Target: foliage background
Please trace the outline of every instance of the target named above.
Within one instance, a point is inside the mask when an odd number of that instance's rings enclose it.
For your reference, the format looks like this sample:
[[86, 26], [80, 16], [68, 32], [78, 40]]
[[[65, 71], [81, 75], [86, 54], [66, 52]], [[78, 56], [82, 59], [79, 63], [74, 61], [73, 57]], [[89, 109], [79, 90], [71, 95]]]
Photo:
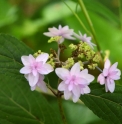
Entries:
[[[25, 43], [35, 51], [35, 52], [40, 49], [43, 51], [48, 52], [50, 51], [50, 47], [56, 48], [56, 43], [48, 44], [47, 41], [49, 38], [44, 36], [43, 33], [48, 31], [48, 27], [52, 27], [53, 26], [58, 27], [59, 24], [63, 25], [69, 25], [69, 27], [74, 29], [76, 33], [80, 30], [83, 33], [85, 33], [84, 29], [82, 28], [77, 20], [71, 12], [62, 1], [58, 0], [0, 0], [0, 33], [6, 33], [14, 36]], [[122, 59], [121, 55], [122, 51], [122, 14], [120, 5], [119, 0], [84, 0], [84, 4], [85, 4], [94, 26], [97, 38], [103, 53], [105, 50], [109, 50], [110, 54], [110, 58], [112, 63], [118, 61], [120, 70], [122, 70]], [[66, 117], [69, 124], [75, 124], [73, 123], [82, 124], [107, 124], [109, 123], [100, 119], [90, 110], [83, 104], [78, 104], [80, 103], [75, 104], [69, 101], [63, 101], [63, 105], [65, 110]], [[77, 6], [77, 0], [64, 0], [74, 11], [76, 11], [79, 16], [88, 29], [90, 30], [89, 26], [79, 6]], [[58, 107], [55, 101], [56, 99], [51, 96], [44, 96], [49, 100], [52, 107], [59, 113]], [[55, 83], [55, 77], [52, 73], [49, 78], [52, 80], [51, 84], [54, 88], [56, 87]], [[117, 83], [121, 84], [122, 78]], [[67, 53], [68, 55], [68, 50]]]

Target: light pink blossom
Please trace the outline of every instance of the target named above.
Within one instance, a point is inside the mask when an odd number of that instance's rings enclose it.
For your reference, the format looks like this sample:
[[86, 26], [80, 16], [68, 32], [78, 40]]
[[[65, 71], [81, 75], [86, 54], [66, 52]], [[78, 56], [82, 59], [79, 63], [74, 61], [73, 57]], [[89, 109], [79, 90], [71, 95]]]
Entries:
[[21, 68], [20, 73], [25, 74], [26, 77], [29, 82], [29, 84], [32, 88], [33, 87], [39, 84], [38, 82], [40, 82], [40, 77], [42, 80], [42, 75], [45, 75], [53, 71], [53, 69], [51, 65], [46, 63], [47, 60], [49, 56], [47, 53], [43, 53], [41, 54], [36, 58], [34, 58], [31, 54], [28, 56], [23, 56], [21, 57], [22, 63], [25, 65], [23, 66], [25, 67]]
[[75, 33], [73, 35], [78, 39], [84, 42], [85, 42], [92, 48], [97, 45], [95, 45], [95, 44], [91, 42], [91, 37], [87, 37], [87, 35], [85, 33], [83, 36], [79, 30], [79, 35]]
[[58, 29], [54, 27], [52, 28], [48, 28], [49, 32], [46, 32], [43, 34], [49, 37], [61, 36], [62, 38], [61, 37], [60, 41], [57, 42], [60, 44], [65, 40], [63, 39], [68, 39], [73, 40], [76, 38], [72, 37], [73, 33], [73, 29], [69, 29], [69, 27], [67, 26], [61, 27], [63, 26], [59, 25]]
[[[47, 88], [46, 83], [42, 80], [44, 80], [44, 75], [41, 75], [40, 73], [39, 78], [37, 82], [34, 86], [31, 86], [31, 89], [32, 91], [35, 90], [36, 87], [39, 87], [43, 92], [47, 92]], [[26, 78], [28, 82], [29, 80], [29, 74], [25, 74], [25, 78]]]
[[114, 92], [115, 88], [115, 84], [114, 80], [119, 80], [120, 79], [121, 71], [117, 68], [118, 62], [114, 63], [111, 67], [110, 62], [110, 61], [108, 58], [105, 62], [103, 72], [98, 76], [98, 80], [97, 80], [101, 85], [105, 84], [105, 88], [106, 92], [110, 91], [111, 93]]
[[73, 100], [73, 102], [77, 102], [81, 94], [83, 95], [84, 94], [90, 93], [90, 88], [88, 86], [90, 83], [91, 82], [94, 80], [94, 76], [93, 76], [89, 74], [88, 75], [88, 71], [89, 70], [85, 69], [82, 71], [80, 71], [80, 65], [79, 63], [75, 63], [71, 69], [70, 72], [68, 69], [60, 68], [56, 68], [56, 70], [55, 71], [59, 78], [63, 80], [62, 81], [59, 85], [58, 88], [59, 91], [64, 91], [64, 97], [67, 101], [71, 96]]

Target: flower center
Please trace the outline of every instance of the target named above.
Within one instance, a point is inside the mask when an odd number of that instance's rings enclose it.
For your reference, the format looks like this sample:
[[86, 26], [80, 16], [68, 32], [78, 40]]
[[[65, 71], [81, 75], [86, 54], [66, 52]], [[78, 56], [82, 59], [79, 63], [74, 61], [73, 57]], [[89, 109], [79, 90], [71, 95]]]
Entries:
[[31, 69], [34, 70], [38, 70], [40, 67], [41, 66], [40, 63], [36, 62], [37, 63], [33, 63], [31, 66]]
[[76, 80], [76, 76], [74, 75], [72, 75], [71, 80], [73, 82], [77, 81]]

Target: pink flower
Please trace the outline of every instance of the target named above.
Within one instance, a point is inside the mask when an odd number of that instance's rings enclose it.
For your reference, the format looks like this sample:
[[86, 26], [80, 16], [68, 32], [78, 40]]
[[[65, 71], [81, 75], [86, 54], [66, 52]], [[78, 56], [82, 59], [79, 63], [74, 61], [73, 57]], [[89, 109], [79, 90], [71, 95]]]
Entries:
[[78, 39], [82, 41], [87, 43], [92, 49], [94, 45], [95, 47], [96, 45], [95, 44], [91, 42], [91, 37], [87, 37], [87, 35], [85, 33], [83, 36], [79, 30], [79, 35], [75, 33], [73, 35]]
[[98, 81], [101, 85], [105, 84], [105, 88], [106, 92], [110, 91], [111, 93], [114, 92], [115, 88], [115, 84], [114, 80], [119, 80], [120, 78], [121, 73], [119, 69], [117, 68], [118, 62], [114, 63], [111, 67], [110, 64], [110, 62], [108, 58], [105, 62], [103, 71], [98, 77]]
[[21, 58], [22, 62], [24, 65], [24, 66], [20, 71], [20, 73], [25, 74], [25, 76], [29, 82], [29, 84], [32, 88], [33, 87], [39, 84], [38, 82], [40, 82], [40, 78], [41, 80], [43, 76], [41, 76], [49, 73], [53, 71], [53, 70], [52, 66], [46, 63], [47, 60], [49, 55], [47, 53], [43, 53], [41, 54], [36, 58], [35, 59], [32, 55], [26, 56], [22, 56]]
[[[43, 92], [47, 92], [47, 90], [46, 83], [42, 80], [44, 80], [44, 75], [39, 75], [39, 78], [37, 83], [33, 86], [31, 86], [31, 89], [32, 91], [35, 90], [36, 87], [39, 87]], [[25, 77], [29, 82], [29, 74], [26, 74]]]
[[59, 25], [58, 29], [54, 27], [52, 28], [47, 29], [50, 31], [43, 34], [49, 37], [62, 36], [62, 37], [58, 43], [60, 44], [65, 40], [63, 39], [68, 39], [72, 40], [76, 39], [71, 36], [72, 34], [73, 36], [73, 29], [69, 29], [69, 27], [67, 26], [61, 27], [63, 26]]
[[63, 80], [59, 85], [58, 88], [59, 91], [64, 91], [64, 97], [66, 100], [70, 98], [71, 96], [73, 100], [73, 102], [77, 102], [81, 94], [83, 95], [84, 94], [90, 93], [90, 88], [88, 86], [90, 83], [91, 82], [94, 80], [94, 76], [93, 76], [89, 74], [88, 75], [88, 71], [89, 70], [85, 69], [82, 71], [80, 71], [80, 65], [79, 63], [75, 63], [71, 69], [70, 71], [66, 69], [62, 68], [57, 68], [55, 71], [59, 78]]

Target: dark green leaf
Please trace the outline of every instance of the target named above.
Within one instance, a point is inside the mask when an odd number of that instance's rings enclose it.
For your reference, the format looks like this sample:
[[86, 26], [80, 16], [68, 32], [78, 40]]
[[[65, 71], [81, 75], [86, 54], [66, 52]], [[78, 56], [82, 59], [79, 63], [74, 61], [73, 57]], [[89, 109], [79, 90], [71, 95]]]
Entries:
[[54, 124], [59, 123], [59, 119], [55, 117], [55, 113], [56, 114], [44, 97], [40, 93], [35, 91], [31, 91], [27, 81], [26, 80], [23, 75], [19, 73], [20, 68], [22, 67], [21, 61], [20, 60], [22, 55], [27, 55], [33, 52], [31, 50], [21, 42], [16, 39], [15, 38], [8, 35], [1, 34], [0, 37], [0, 123], [9, 124]]
[[91, 91], [93, 91], [89, 94], [81, 96], [80, 98], [94, 113], [101, 118], [108, 121], [112, 124], [122, 124], [122, 86], [117, 85], [116, 88], [115, 92], [113, 93], [107, 93], [106, 94], [105, 89], [104, 87], [99, 85], [100, 84], [92, 84], [91, 87]]

